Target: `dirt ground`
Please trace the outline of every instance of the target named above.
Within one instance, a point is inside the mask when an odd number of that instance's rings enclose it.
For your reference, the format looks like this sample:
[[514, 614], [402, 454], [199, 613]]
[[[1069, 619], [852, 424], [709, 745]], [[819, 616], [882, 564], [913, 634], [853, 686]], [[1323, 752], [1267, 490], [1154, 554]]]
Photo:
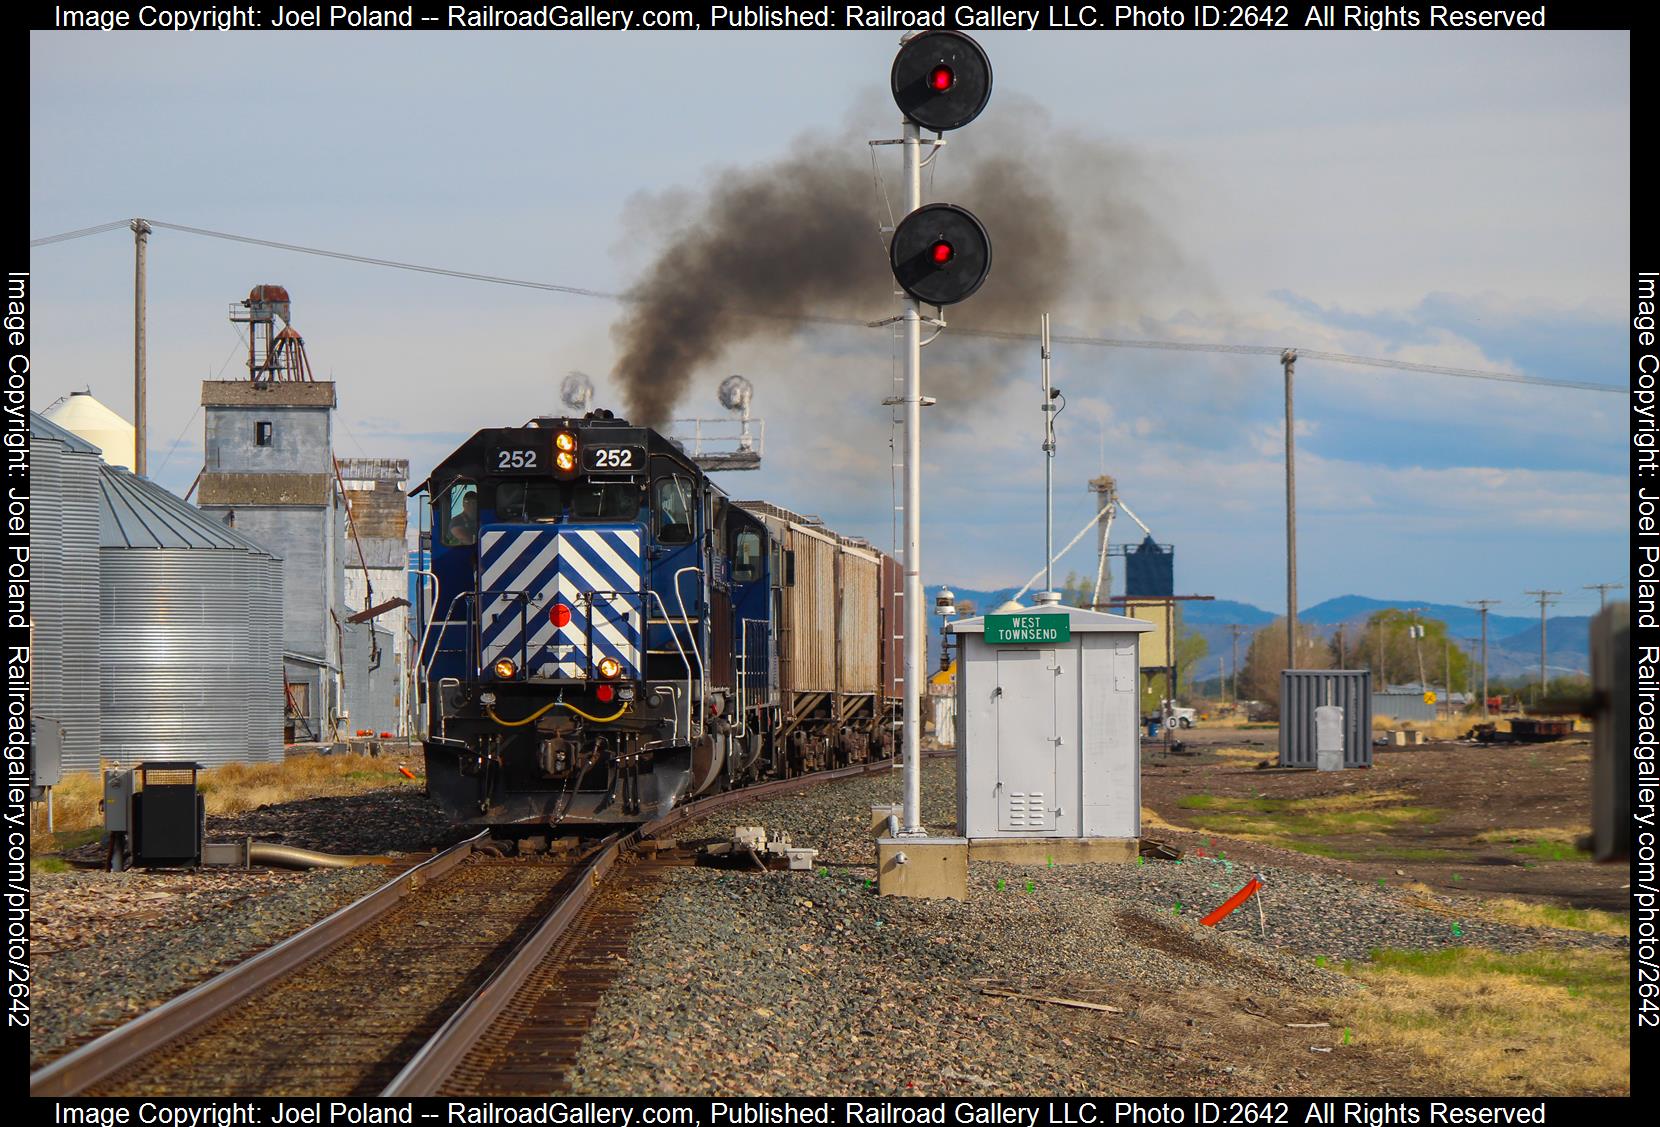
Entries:
[[[1628, 910], [1629, 870], [1623, 865], [1598, 865], [1571, 848], [1572, 836], [1590, 832], [1590, 744], [1586, 737], [1544, 744], [1482, 745], [1464, 742], [1432, 742], [1408, 748], [1375, 748], [1373, 768], [1325, 773], [1277, 768], [1277, 730], [1196, 728], [1178, 733], [1187, 754], [1169, 754], [1155, 744], [1143, 745], [1142, 805], [1187, 834], [1156, 826], [1143, 827], [1145, 835], [1186, 848], [1200, 847], [1211, 834], [1228, 835], [1230, 856], [1245, 864], [1254, 859], [1284, 863], [1284, 853], [1236, 833], [1247, 821], [1281, 844], [1307, 854], [1307, 862], [1366, 882], [1419, 883], [1440, 892], [1509, 897], [1569, 907]], [[1313, 824], [1292, 822], [1300, 806], [1279, 806], [1284, 800], [1314, 800], [1328, 810], [1365, 811], [1345, 824], [1335, 816]]]

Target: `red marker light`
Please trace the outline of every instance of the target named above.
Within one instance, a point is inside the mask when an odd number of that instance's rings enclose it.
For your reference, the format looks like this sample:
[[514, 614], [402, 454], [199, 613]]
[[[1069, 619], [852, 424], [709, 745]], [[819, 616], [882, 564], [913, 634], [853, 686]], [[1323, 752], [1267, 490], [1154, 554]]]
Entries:
[[934, 243], [930, 251], [933, 262], [937, 265], [942, 265], [954, 259], [954, 249], [950, 243], [943, 239]]
[[571, 612], [569, 607], [563, 604], [556, 603], [550, 610], [549, 614], [550, 620], [554, 626], [562, 628], [568, 625], [571, 619]]
[[928, 79], [929, 86], [936, 93], [942, 93], [951, 89], [955, 81], [954, 73], [951, 67], [941, 64], [931, 70]]
[[601, 684], [596, 689], [596, 697], [601, 703], [609, 702], [613, 699], [615, 691], [611, 685], [607, 684]]

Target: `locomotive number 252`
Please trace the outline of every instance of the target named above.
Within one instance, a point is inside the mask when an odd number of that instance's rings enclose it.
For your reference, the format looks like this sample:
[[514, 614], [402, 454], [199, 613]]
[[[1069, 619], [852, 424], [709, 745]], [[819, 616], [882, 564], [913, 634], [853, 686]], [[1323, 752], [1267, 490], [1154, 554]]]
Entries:
[[596, 446], [588, 446], [584, 451], [586, 468], [592, 471], [629, 472], [639, 469], [644, 463], [643, 450], [639, 447], [626, 445], [612, 446]]

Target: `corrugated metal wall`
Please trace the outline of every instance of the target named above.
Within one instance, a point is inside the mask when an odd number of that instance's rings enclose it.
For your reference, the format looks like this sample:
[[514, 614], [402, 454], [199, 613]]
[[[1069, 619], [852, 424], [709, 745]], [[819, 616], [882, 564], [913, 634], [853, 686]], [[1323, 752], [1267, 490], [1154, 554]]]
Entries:
[[250, 651], [254, 665], [249, 681], [251, 697], [246, 756], [252, 761], [279, 760], [283, 753], [285, 700], [282, 669], [283, 591], [283, 565], [281, 560], [267, 555], [252, 557], [252, 585], [248, 593], [253, 622]]
[[840, 605], [838, 610], [840, 643], [840, 686], [843, 693], [874, 695], [880, 684], [878, 628], [880, 561], [875, 553], [843, 544], [839, 550]]
[[1374, 715], [1402, 720], [1419, 721], [1431, 721], [1436, 719], [1438, 714], [1437, 705], [1425, 702], [1422, 692], [1396, 692], [1380, 691], [1372, 694], [1371, 698]]
[[835, 567], [837, 547], [835, 539], [795, 524], [790, 526], [786, 548], [795, 554], [795, 584], [783, 590], [789, 628], [790, 690], [797, 692], [833, 692], [836, 687], [836, 626]]
[[[30, 462], [32, 496], [29, 527], [29, 618], [31, 626], [31, 714], [50, 719], [68, 727], [64, 717], [62, 642], [63, 637], [61, 500], [63, 446], [59, 443], [36, 435], [31, 439]], [[63, 770], [87, 770], [87, 764], [72, 762], [65, 747]]]
[[55, 720], [63, 727], [62, 762], [64, 772], [97, 770], [100, 752], [99, 588], [100, 566], [98, 553], [101, 458], [89, 448], [72, 448], [44, 434], [31, 435], [30, 589], [32, 712]]
[[883, 677], [886, 696], [893, 700], [904, 696], [904, 598], [903, 594], [904, 578], [902, 566], [894, 559], [884, 554], [882, 558], [881, 589], [881, 628], [883, 635]]
[[105, 757], [119, 764], [149, 759], [191, 760], [212, 766], [252, 759], [280, 760], [281, 742], [261, 756], [251, 753], [249, 732], [256, 687], [247, 584], [251, 553], [230, 549], [178, 549], [104, 548], [103, 555], [103, 740]]
[[101, 582], [100, 528], [102, 459], [96, 454], [64, 451], [63, 491], [60, 499], [62, 548], [64, 712], [76, 720], [73, 730], [66, 719], [63, 749], [66, 769], [96, 769], [101, 746], [100, 590]]
[[1344, 710], [1344, 768], [1370, 767], [1372, 762], [1372, 700], [1369, 671], [1282, 670], [1279, 738], [1280, 744], [1279, 765], [1283, 767], [1315, 768], [1316, 764], [1316, 735], [1315, 708], [1334, 704]]
[[352, 716], [345, 726], [349, 735], [365, 729], [378, 736], [381, 731], [397, 732], [400, 680], [392, 649], [392, 638], [386, 631], [375, 631], [380, 651], [379, 668], [371, 669], [370, 623], [345, 625], [342, 632], [345, 698]]

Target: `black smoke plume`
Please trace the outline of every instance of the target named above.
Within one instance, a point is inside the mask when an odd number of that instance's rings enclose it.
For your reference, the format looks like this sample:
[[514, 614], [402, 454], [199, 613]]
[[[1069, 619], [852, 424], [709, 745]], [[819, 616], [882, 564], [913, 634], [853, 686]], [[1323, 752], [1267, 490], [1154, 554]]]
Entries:
[[[631, 420], [648, 426], [665, 423], [695, 377], [739, 341], [792, 335], [814, 317], [866, 321], [891, 316], [897, 309], [881, 226], [902, 217], [903, 186], [893, 148], [878, 151], [887, 197], [878, 188], [863, 138], [851, 133], [837, 139], [804, 138], [774, 164], [720, 172], [702, 195], [666, 194], [633, 200], [630, 229], [657, 228], [664, 248], [630, 292], [628, 309], [612, 331], [621, 351], [616, 373]], [[988, 116], [956, 135], [924, 175], [924, 199], [962, 204], [983, 219], [995, 249], [990, 277], [976, 296], [945, 311], [952, 327], [1033, 333], [1039, 312], [1107, 319], [1135, 310], [1137, 295], [1180, 270], [1179, 259], [1142, 201], [1153, 197], [1142, 164], [1126, 151], [1053, 129], [1037, 107], [1018, 105], [995, 121]], [[978, 348], [952, 347], [953, 395], [960, 402], [995, 387], [1009, 369], [1011, 345], [977, 341]]]

